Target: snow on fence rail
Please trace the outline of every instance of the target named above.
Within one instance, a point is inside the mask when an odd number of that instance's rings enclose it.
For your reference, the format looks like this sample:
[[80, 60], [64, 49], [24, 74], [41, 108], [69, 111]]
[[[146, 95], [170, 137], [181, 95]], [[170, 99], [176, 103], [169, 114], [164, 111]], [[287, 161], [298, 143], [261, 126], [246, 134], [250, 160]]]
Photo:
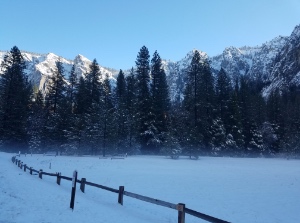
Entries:
[[[76, 182], [80, 184], [80, 189], [84, 194], [85, 190], [85, 185], [87, 185], [109, 191], [118, 194], [118, 203], [123, 205], [123, 195], [133, 198], [146, 202], [155, 204], [161, 206], [167, 207], [178, 211], [178, 223], [185, 223], [185, 214], [189, 214], [196, 217], [212, 223], [229, 223], [229, 222], [207, 215], [185, 207], [185, 204], [181, 203], [175, 204], [160, 200], [137, 194], [131, 192], [125, 191], [124, 186], [120, 186], [119, 189], [116, 189], [86, 181], [86, 178], [82, 178], [81, 180], [76, 179]], [[57, 178], [57, 184], [60, 185], [61, 179], [72, 181], [72, 177], [62, 176], [60, 172], [56, 173], [50, 173], [44, 172], [41, 168], [40, 170], [36, 170], [31, 167], [29, 167], [20, 160], [13, 156], [11, 161], [16, 164], [20, 169], [24, 169], [24, 173], [28, 169], [31, 175], [38, 175], [41, 180], [43, 175], [58, 177]]]

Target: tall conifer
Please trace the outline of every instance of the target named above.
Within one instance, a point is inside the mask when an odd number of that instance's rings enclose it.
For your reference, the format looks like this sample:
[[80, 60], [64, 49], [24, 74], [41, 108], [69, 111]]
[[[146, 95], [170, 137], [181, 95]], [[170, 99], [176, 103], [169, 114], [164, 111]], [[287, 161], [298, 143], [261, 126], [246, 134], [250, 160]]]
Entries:
[[4, 58], [2, 65], [2, 71], [3, 73], [0, 78], [0, 136], [3, 147], [4, 146], [12, 151], [18, 150], [26, 151], [27, 147], [26, 120], [27, 122], [30, 101], [32, 93], [32, 86], [28, 81], [24, 71], [26, 67], [23, 57], [19, 49], [15, 45], [10, 51]]
[[150, 143], [153, 138], [153, 133], [151, 130], [151, 100], [149, 87], [150, 85], [150, 71], [149, 58], [150, 58], [148, 49], [144, 45], [140, 50], [137, 57], [136, 62], [136, 81], [137, 79], [136, 87], [137, 95], [136, 93], [137, 105], [137, 119], [136, 119], [138, 131], [138, 135], [141, 147], [142, 150], [147, 153], [153, 149]]
[[120, 70], [117, 78], [117, 82], [115, 90], [116, 104], [116, 112], [115, 116], [116, 116], [117, 137], [117, 148], [118, 152], [125, 152], [128, 146], [127, 141], [128, 128], [128, 124], [127, 119], [128, 121], [128, 115], [126, 107], [126, 101], [127, 97], [126, 92], [126, 83], [123, 71], [121, 70]]
[[156, 50], [151, 61], [151, 73], [152, 81], [150, 91], [151, 89], [152, 104], [152, 108], [153, 142], [153, 146], [159, 149], [164, 143], [168, 128], [167, 123], [169, 113], [170, 103], [169, 91], [166, 78], [166, 75], [162, 66], [162, 62], [159, 55]]

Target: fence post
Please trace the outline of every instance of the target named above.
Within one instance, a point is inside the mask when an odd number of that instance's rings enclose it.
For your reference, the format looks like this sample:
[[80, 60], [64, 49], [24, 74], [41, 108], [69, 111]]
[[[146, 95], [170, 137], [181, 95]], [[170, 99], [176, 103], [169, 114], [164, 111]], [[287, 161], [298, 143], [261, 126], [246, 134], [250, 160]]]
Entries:
[[124, 186], [119, 186], [118, 202], [118, 203], [122, 205], [123, 205], [123, 198], [124, 190]]
[[42, 171], [44, 170], [40, 169], [39, 174], [39, 178], [42, 179]]
[[82, 178], [81, 180], [80, 189], [83, 193], [85, 192], [85, 188], [86, 178]]
[[32, 176], [32, 167], [30, 167], [30, 173]]
[[27, 167], [25, 163], [24, 165], [24, 172], [26, 172], [26, 167]]
[[177, 206], [178, 214], [178, 223], [185, 223], [185, 204], [181, 203], [180, 202]]
[[73, 173], [72, 185], [71, 198], [70, 205], [70, 209], [71, 207], [73, 211], [74, 209], [75, 196], [76, 190], [76, 185], [77, 177], [77, 173], [76, 169]]
[[57, 184], [60, 185], [61, 180], [60, 175], [61, 177], [61, 173], [59, 171], [57, 174]]
[[18, 159], [15, 159], [15, 163], [17, 166], [18, 162]]
[[20, 164], [20, 168], [21, 170], [23, 166], [23, 162], [21, 162]]

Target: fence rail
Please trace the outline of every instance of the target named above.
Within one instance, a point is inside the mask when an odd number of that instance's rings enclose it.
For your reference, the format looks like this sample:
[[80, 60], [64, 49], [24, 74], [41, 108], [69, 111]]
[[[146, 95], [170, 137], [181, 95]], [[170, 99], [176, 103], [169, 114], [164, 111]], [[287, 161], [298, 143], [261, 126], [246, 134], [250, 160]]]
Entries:
[[141, 200], [146, 202], [151, 203], [162, 206], [177, 210], [177, 205], [175, 204], [164, 201], [157, 199], [152, 198], [145, 196], [133, 193], [126, 191], [124, 191], [124, 195]]
[[72, 181], [72, 178], [71, 177], [63, 176], [60, 175], [59, 178], [64, 179], [70, 181]]
[[91, 186], [99, 188], [105, 190], [116, 193], [119, 193], [119, 190], [115, 189], [105, 186], [90, 182], [86, 181], [85, 184]]
[[[181, 203], [175, 204], [157, 199], [137, 194], [130, 192], [124, 190], [124, 186], [120, 186], [119, 189], [116, 189], [105, 186], [98, 184], [86, 181], [86, 178], [82, 178], [81, 180], [76, 179], [76, 183], [80, 183], [80, 189], [84, 194], [85, 190], [85, 185], [87, 185], [109, 191], [118, 194], [118, 203], [123, 205], [123, 195], [133, 198], [146, 202], [173, 209], [178, 211], [178, 223], [185, 223], [185, 214], [189, 214], [193, 216], [204, 220], [213, 223], [229, 223], [229, 222], [207, 215], [185, 207], [185, 204]], [[60, 185], [61, 178], [68, 181], [72, 181], [72, 177], [63, 176], [59, 173], [48, 173], [42, 170], [36, 170], [31, 167], [29, 167], [20, 160], [13, 156], [11, 161], [16, 164], [20, 169], [24, 169], [25, 173], [27, 168], [30, 170], [30, 174], [37, 173], [42, 180], [42, 175], [52, 176], [57, 177], [57, 184]]]

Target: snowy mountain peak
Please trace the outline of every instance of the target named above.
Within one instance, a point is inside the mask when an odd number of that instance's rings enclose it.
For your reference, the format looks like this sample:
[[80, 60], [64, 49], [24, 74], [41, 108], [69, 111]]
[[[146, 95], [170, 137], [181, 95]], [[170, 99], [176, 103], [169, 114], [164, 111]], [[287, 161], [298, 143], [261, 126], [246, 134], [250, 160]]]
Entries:
[[299, 42], [300, 34], [300, 25], [297, 25], [294, 29], [290, 37], [292, 39], [290, 40], [297, 41], [298, 40]]
[[[84, 78], [91, 68], [89, 68], [91, 61], [82, 55], [77, 55], [74, 60], [69, 60], [57, 55], [53, 53], [41, 54], [28, 52], [26, 51], [21, 51], [21, 52], [26, 64], [26, 68], [25, 72], [34, 85], [38, 87], [42, 92], [45, 92], [49, 78], [54, 72], [56, 68], [56, 62], [58, 61], [62, 62], [64, 70], [64, 74], [65, 78], [68, 78], [73, 64], [75, 67], [75, 72], [78, 78], [82, 76]], [[106, 73], [114, 85], [115, 81], [111, 72], [103, 67], [99, 66], [102, 77], [102, 79], [106, 79]], [[3, 60], [8, 51], [0, 51], [0, 65]]]
[[[221, 68], [222, 68], [226, 71], [233, 81], [242, 75], [246, 75], [253, 79], [255, 79], [263, 82], [265, 86], [262, 92], [265, 97], [268, 97], [269, 93], [275, 88], [280, 88], [283, 84], [283, 79], [288, 82], [284, 85], [295, 84], [300, 85], [300, 25], [297, 25], [289, 37], [279, 36], [258, 46], [250, 47], [251, 46], [235, 47], [233, 46], [225, 48], [222, 53], [209, 59], [214, 76], [216, 76]], [[182, 82], [185, 78], [187, 70], [195, 50], [189, 52], [183, 59], [177, 62], [167, 62], [164, 65], [168, 79], [172, 101], [177, 97], [173, 95], [182, 95]], [[207, 57], [206, 53], [198, 50], [203, 58]]]
[[81, 61], [81, 63], [86, 62], [87, 63], [91, 63], [91, 60], [90, 60], [82, 55], [80, 54], [79, 54], [75, 57], [74, 61], [75, 65], [76, 63], [80, 63]]
[[196, 49], [191, 50], [193, 51], [188, 52], [185, 58], [187, 58], [191, 59], [195, 53], [197, 51], [202, 59], [207, 59], [208, 57], [207, 53], [203, 51]]

